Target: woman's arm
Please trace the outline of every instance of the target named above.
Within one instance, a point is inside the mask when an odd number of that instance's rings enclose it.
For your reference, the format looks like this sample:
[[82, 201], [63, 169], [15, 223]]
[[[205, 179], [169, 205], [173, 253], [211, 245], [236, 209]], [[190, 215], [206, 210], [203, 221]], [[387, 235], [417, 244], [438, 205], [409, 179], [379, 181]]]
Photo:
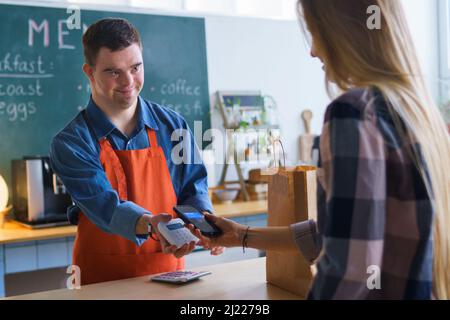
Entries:
[[217, 225], [221, 229], [223, 233], [220, 237], [214, 238], [207, 238], [201, 235], [200, 231], [192, 225], [188, 225], [188, 228], [198, 237], [202, 240], [201, 244], [207, 248], [218, 246], [231, 247], [242, 247], [244, 244], [244, 238], [246, 235], [246, 247], [263, 250], [284, 251], [298, 251], [298, 250], [292, 230], [289, 226], [283, 227], [276, 227], [254, 228], [239, 224], [231, 220], [213, 215], [207, 214], [204, 216], [210, 221]]
[[[295, 241], [290, 227], [266, 227], [264, 228], [249, 228], [247, 233], [247, 237], [246, 241], [247, 247], [258, 249], [266, 250], [279, 251], [299, 251]], [[239, 237], [243, 240], [246, 230], [242, 231]]]

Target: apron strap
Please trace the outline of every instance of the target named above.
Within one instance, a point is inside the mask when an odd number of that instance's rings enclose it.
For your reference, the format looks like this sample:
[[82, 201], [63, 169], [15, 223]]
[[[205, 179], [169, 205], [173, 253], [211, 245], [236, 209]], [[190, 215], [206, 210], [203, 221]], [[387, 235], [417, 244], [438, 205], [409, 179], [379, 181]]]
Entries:
[[100, 161], [103, 167], [105, 162], [108, 162], [112, 164], [114, 168], [114, 174], [117, 180], [118, 190], [119, 199], [127, 201], [128, 197], [127, 192], [127, 187], [125, 174], [122, 166], [118, 157], [115, 153], [113, 149], [109, 140], [105, 137], [99, 140], [94, 131], [87, 114], [86, 109], [82, 110], [82, 115], [87, 125], [89, 130], [99, 144], [100, 146]]
[[146, 129], [148, 137], [148, 138], [150, 145], [151, 148], [156, 148], [158, 147], [158, 143], [157, 139], [156, 132], [155, 130], [151, 130], [151, 129], [147, 127]]
[[105, 137], [99, 141], [101, 151], [100, 152], [100, 160], [102, 164], [107, 162], [112, 164], [117, 182], [117, 190], [120, 200], [127, 201], [128, 199], [127, 186], [126, 177], [121, 163], [117, 155], [114, 151], [109, 140]]

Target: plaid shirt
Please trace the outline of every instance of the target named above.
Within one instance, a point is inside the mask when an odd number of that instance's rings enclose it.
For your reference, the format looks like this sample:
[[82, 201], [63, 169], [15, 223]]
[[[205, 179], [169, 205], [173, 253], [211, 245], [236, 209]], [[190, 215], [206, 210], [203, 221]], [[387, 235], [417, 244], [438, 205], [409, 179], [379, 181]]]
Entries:
[[[299, 223], [291, 226], [297, 245], [307, 259], [312, 262], [316, 261], [317, 272], [309, 294], [310, 299], [431, 299], [433, 246], [432, 237], [433, 208], [423, 180], [410, 155], [411, 149], [420, 150], [417, 145], [399, 134], [383, 98], [377, 90], [353, 89], [332, 102], [327, 109], [320, 145], [321, 165], [318, 169], [318, 220]], [[374, 279], [378, 269], [380, 273], [379, 282]]]

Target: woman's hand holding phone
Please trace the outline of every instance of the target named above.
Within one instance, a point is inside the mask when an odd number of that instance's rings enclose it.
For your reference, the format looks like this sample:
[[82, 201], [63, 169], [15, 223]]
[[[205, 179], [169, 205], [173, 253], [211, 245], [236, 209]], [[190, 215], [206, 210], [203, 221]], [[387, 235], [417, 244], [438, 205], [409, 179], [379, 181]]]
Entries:
[[[224, 246], [216, 245], [208, 245], [207, 247], [203, 246], [203, 243], [210, 238], [204, 236], [200, 231], [200, 230], [195, 228], [195, 226], [189, 223], [188, 228], [189, 228], [191, 232], [194, 230], [196, 230], [198, 234], [199, 232], [201, 236], [202, 237], [198, 237], [201, 241], [197, 244], [202, 246], [206, 249], [210, 250], [211, 255], [215, 256], [220, 255], [225, 251], [225, 247]], [[214, 216], [208, 212], [205, 211], [201, 213], [205, 215], [205, 220], [207, 215]]]
[[206, 249], [211, 249], [213, 255], [213, 248], [222, 247], [236, 247], [242, 245], [242, 237], [245, 233], [246, 227], [231, 220], [213, 215], [205, 212], [203, 212], [205, 219], [211, 222], [221, 229], [222, 233], [220, 236], [212, 238], [206, 237], [192, 224], [188, 224], [187, 226], [194, 235], [200, 239], [199, 245], [202, 245]]
[[224, 251], [224, 247], [217, 245], [212, 244], [208, 239], [213, 238], [217, 238], [222, 234], [222, 230], [218, 226], [214, 224], [212, 220], [207, 220], [206, 218], [213, 215], [206, 211], [201, 211], [192, 206], [188, 205], [179, 205], [174, 207], [174, 210], [182, 220], [184, 220], [186, 226], [189, 230], [195, 234], [199, 234], [200, 242], [197, 244], [204, 246], [205, 249], [211, 249], [211, 255], [221, 255]]

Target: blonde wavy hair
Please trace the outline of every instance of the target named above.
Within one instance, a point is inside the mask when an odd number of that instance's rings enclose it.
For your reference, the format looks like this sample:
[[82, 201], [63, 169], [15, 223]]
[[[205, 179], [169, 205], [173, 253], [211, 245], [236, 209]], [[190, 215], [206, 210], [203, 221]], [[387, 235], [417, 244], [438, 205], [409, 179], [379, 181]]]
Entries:
[[[433, 295], [439, 299], [450, 299], [450, 141], [450, 137], [442, 115], [431, 98], [422, 75], [411, 36], [400, 0], [298, 0], [297, 6], [300, 19], [306, 33], [310, 32], [315, 46], [320, 53], [326, 67], [327, 90], [331, 94], [334, 83], [342, 92], [357, 87], [377, 87], [394, 111], [392, 115], [402, 118], [409, 132], [403, 132], [420, 144], [422, 154], [429, 173], [429, 180], [415, 149], [412, 153], [413, 159], [420, 171], [433, 204], [434, 213], [433, 236], [434, 253], [433, 264]], [[367, 27], [368, 8], [375, 5], [381, 10], [381, 28], [372, 30]], [[402, 131], [397, 118], [397, 128]]]

